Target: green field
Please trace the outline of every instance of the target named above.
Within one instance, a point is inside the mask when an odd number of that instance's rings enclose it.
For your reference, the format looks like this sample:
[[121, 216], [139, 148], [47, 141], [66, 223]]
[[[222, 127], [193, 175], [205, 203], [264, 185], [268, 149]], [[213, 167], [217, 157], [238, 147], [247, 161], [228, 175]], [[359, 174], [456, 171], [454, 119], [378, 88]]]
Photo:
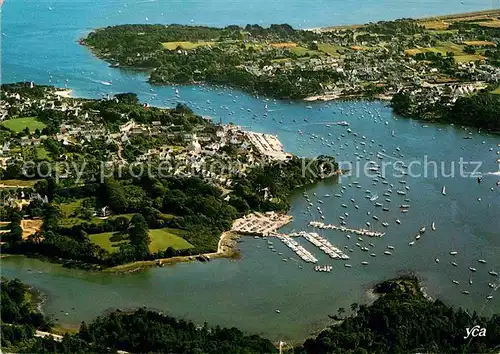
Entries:
[[38, 180], [24, 180], [14, 179], [11, 179], [7, 180], [0, 180], [0, 185], [4, 185], [8, 187], [12, 186], [13, 187], [19, 186], [24, 187], [33, 187], [37, 181]]
[[201, 46], [211, 46], [216, 45], [216, 42], [192, 42], [182, 41], [179, 41], [175, 42], [168, 42], [162, 43], [163, 47], [166, 49], [171, 50], [175, 50], [179, 47], [183, 48], [181, 49], [189, 50], [200, 47]]
[[[177, 250], [184, 249], [188, 249], [193, 247], [190, 243], [177, 235], [181, 231], [174, 229], [165, 228], [163, 229], [157, 229], [148, 231], [151, 239], [150, 252], [154, 253], [160, 250], [164, 250], [170, 247], [172, 247]], [[114, 234], [111, 232], [89, 235], [90, 240], [97, 245], [111, 253], [117, 251], [120, 243], [129, 241], [125, 241], [111, 242], [110, 237]]]
[[339, 56], [345, 52], [346, 48], [340, 46], [328, 44], [320, 43], [318, 45], [318, 48], [320, 51], [332, 56]]
[[164, 250], [168, 248], [168, 247], [172, 247], [177, 250], [184, 249], [188, 249], [193, 247], [193, 245], [177, 235], [178, 230], [174, 229], [166, 228], [162, 229], [149, 230], [149, 235], [151, 239], [150, 250], [153, 253], [159, 250]]
[[460, 55], [454, 56], [454, 60], [459, 63], [475, 61], [479, 61], [484, 59], [485, 58], [480, 55], [474, 54], [476, 55]]
[[34, 132], [37, 129], [41, 130], [47, 126], [42, 122], [38, 121], [36, 117], [26, 117], [22, 118], [10, 119], [2, 122], [2, 126], [12, 131], [17, 133], [22, 132], [25, 128], [29, 128], [30, 132]]
[[50, 161], [52, 160], [50, 156], [49, 155], [48, 151], [43, 147], [37, 147], [36, 150], [36, 155], [38, 160], [46, 160]]
[[[92, 217], [89, 221], [78, 217], [72, 216], [75, 212], [81, 205], [83, 199], [78, 199], [68, 203], [62, 203], [57, 205], [61, 210], [63, 216], [59, 223], [62, 227], [70, 227], [81, 224], [85, 222], [93, 223], [98, 224], [102, 223], [106, 219], [102, 219], [98, 217]], [[125, 217], [130, 220], [134, 214], [121, 214], [117, 215], [114, 215], [107, 218], [111, 220], [121, 216]]]
[[497, 87], [496, 89], [491, 92], [491, 93], [495, 94], [499, 94], [500, 96], [500, 87]]
[[293, 53], [300, 57], [309, 54], [309, 56], [316, 55], [323, 55], [323, 53], [315, 50], [311, 50], [307, 48], [299, 46], [295, 46], [297, 47], [289, 47], [288, 49]]

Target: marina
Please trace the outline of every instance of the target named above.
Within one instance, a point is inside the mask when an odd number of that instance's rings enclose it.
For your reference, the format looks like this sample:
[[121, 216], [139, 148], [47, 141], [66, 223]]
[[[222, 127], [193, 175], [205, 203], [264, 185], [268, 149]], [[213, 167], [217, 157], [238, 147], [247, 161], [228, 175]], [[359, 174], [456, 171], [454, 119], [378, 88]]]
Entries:
[[318, 261], [310, 252], [300, 245], [297, 241], [292, 238], [285, 235], [281, 235], [277, 234], [275, 236], [279, 239], [288, 247], [294, 252], [303, 260], [306, 262], [311, 263], [317, 263]]
[[231, 231], [240, 234], [246, 235], [267, 236], [274, 232], [288, 223], [292, 222], [293, 218], [292, 216], [284, 214], [280, 214], [272, 212], [263, 213], [259, 213], [252, 213], [234, 221]]

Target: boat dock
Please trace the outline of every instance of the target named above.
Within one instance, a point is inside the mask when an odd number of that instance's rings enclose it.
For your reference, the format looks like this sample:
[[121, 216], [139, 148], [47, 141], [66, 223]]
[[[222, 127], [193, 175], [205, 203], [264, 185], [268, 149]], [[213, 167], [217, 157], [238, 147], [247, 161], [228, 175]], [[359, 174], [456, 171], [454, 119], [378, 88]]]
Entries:
[[333, 259], [341, 259], [346, 260], [350, 258], [339, 249], [334, 246], [326, 239], [316, 233], [300, 232], [295, 234], [291, 234], [290, 236], [301, 236], [319, 248]]
[[248, 235], [267, 236], [275, 232], [280, 228], [293, 220], [293, 216], [273, 212], [261, 213], [255, 212], [234, 221], [231, 231], [241, 234]]
[[302, 259], [306, 262], [311, 263], [317, 263], [318, 261], [312, 254], [303, 247], [299, 245], [297, 241], [296, 241], [292, 238], [286, 235], [277, 234], [273, 235], [278, 238], [287, 246], [293, 251]]
[[316, 221], [310, 221], [309, 226], [315, 227], [321, 229], [335, 230], [348, 233], [351, 233], [362, 236], [375, 237], [381, 237], [385, 235], [386, 234], [382, 232], [372, 231], [365, 229], [351, 229], [344, 226], [339, 226], [332, 224], [326, 224], [322, 222]]

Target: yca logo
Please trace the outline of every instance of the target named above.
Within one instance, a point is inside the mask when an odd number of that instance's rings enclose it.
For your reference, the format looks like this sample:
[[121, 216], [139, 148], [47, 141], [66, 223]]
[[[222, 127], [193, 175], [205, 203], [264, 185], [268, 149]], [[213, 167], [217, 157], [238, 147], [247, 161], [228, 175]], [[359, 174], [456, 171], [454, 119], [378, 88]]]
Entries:
[[482, 328], [478, 325], [473, 326], [475, 327], [470, 328], [466, 328], [466, 336], [464, 336], [464, 339], [468, 339], [470, 337], [485, 337], [486, 335], [486, 328]]

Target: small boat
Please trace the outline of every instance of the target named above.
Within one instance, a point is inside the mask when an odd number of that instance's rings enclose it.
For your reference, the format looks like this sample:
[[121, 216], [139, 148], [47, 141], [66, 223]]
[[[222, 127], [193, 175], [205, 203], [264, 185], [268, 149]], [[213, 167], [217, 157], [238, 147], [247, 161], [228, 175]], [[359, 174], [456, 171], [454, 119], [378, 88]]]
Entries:
[[342, 207], [347, 208], [347, 205], [345, 204], [341, 204]]
[[343, 265], [347, 268], [351, 268], [353, 266], [349, 264], [345, 264]]
[[384, 254], [387, 255], [391, 255], [393, 254], [389, 251], [384, 251]]
[[442, 195], [446, 195], [446, 188], [444, 185], [442, 188], [442, 193], [441, 191]]
[[440, 260], [437, 258], [435, 260], [436, 263], [439, 263]]
[[494, 276], [498, 276], [498, 273], [492, 270], [488, 272], [490, 275]]
[[375, 216], [372, 216], [373, 219], [378, 220], [380, 219], [378, 217], [374, 215]]
[[381, 224], [385, 227], [388, 227], [390, 225], [386, 222], [384, 222]]
[[450, 255], [457, 255], [458, 252], [456, 251], [450, 251]]
[[421, 234], [425, 233], [426, 229], [426, 227], [424, 226], [422, 226], [419, 231]]
[[376, 254], [375, 253], [371, 253], [370, 256], [372, 257], [376, 257]]
[[401, 222], [398, 218], [396, 221], [397, 224], [401, 224]]
[[422, 237], [421, 236], [419, 233], [416, 237], [416, 240], [418, 240]]
[[364, 261], [360, 263], [363, 265], [367, 265], [370, 263], [368, 262]]
[[487, 295], [487, 300], [490, 300], [494, 298], [492, 297], [494, 296], [490, 295], [488, 297]]
[[391, 250], [394, 250], [395, 249], [394, 246], [388, 245], [387, 248]]
[[470, 293], [470, 292], [466, 290], [462, 290], [461, 293], [467, 295], [471, 294]]
[[281, 310], [277, 309], [274, 311], [279, 314], [281, 312], [279, 311]]
[[469, 279], [469, 283], [471, 286], [473, 282], [471, 278]]
[[470, 267], [469, 266], [469, 270], [473, 272], [476, 272], [477, 271], [476, 268]]
[[415, 241], [411, 241], [410, 243], [409, 241], [409, 246], [413, 246], [415, 243]]
[[495, 284], [491, 283], [488, 283], [488, 286], [491, 288], [495, 288]]
[[456, 267], [458, 266], [456, 262], [451, 262], [451, 266], [452, 265]]
[[436, 230], [434, 221], [431, 226], [432, 231], [435, 231]]
[[460, 283], [456, 280], [453, 280], [452, 282], [457, 285]]
[[484, 264], [486, 263], [486, 261], [482, 259], [479, 259], [478, 262]]

